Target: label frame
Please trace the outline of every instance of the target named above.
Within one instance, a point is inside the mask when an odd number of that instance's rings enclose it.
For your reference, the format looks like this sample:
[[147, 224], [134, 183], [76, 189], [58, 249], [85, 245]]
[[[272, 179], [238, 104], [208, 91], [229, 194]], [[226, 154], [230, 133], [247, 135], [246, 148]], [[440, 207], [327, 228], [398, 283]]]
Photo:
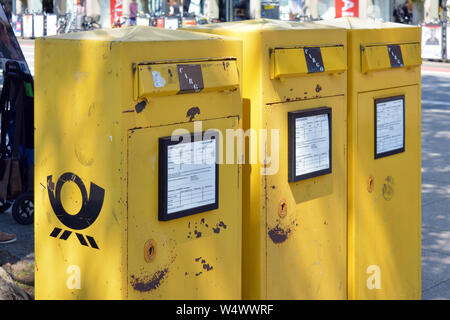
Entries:
[[[325, 68], [322, 56], [321, 47], [304, 47], [303, 50], [307, 67], [308, 73], [308, 74], [315, 73], [321, 73], [325, 72]], [[313, 60], [317, 60], [315, 62], [311, 61]], [[310, 51], [310, 53], [307, 52]]]
[[215, 140], [216, 152], [215, 175], [215, 202], [210, 204], [200, 206], [172, 213], [168, 213], [168, 206], [167, 202], [168, 192], [168, 147], [174, 145], [181, 144], [180, 139], [189, 136], [190, 138], [190, 143], [203, 140], [205, 132], [199, 132], [195, 133], [191, 133], [188, 135], [178, 135], [179, 139], [177, 140], [172, 140], [172, 136], [162, 137], [158, 139], [159, 146], [158, 165], [158, 221], [169, 221], [187, 216], [205, 212], [218, 209], [219, 207], [219, 165], [217, 161], [217, 158], [219, 150], [219, 142], [213, 134], [210, 138]]
[[[295, 182], [332, 173], [332, 107], [325, 107], [321, 107], [309, 109], [305, 109], [289, 112], [288, 113], [288, 182]], [[315, 171], [300, 175], [296, 176], [296, 149], [295, 122], [297, 118], [309, 117], [312, 116], [322, 115], [324, 114], [328, 116], [329, 138], [329, 168]]]
[[390, 62], [391, 68], [400, 68], [405, 66], [404, 63], [403, 57], [400, 45], [396, 44], [392, 44], [394, 45], [387, 45], [387, 48]]
[[[374, 160], [378, 159], [401, 153], [405, 152], [406, 143], [405, 120], [405, 95], [398, 95], [382, 98], [374, 99]], [[377, 104], [391, 101], [395, 101], [398, 100], [403, 100], [403, 111], [402, 109], [403, 117], [403, 147], [384, 152], [377, 153]]]

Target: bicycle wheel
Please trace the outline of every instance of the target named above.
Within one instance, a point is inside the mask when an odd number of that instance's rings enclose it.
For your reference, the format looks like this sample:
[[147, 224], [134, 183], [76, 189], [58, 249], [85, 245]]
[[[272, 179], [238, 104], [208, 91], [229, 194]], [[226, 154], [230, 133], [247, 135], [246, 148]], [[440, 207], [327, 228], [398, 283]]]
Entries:
[[28, 192], [23, 194], [16, 198], [13, 204], [12, 211], [12, 215], [15, 220], [20, 224], [25, 225], [32, 224], [34, 221], [34, 196], [32, 192]]

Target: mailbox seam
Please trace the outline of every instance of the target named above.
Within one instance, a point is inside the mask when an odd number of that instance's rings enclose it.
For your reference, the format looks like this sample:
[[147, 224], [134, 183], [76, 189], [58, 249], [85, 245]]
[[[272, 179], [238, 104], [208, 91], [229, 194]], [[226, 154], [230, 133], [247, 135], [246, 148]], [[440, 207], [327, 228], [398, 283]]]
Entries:
[[271, 105], [284, 104], [294, 102], [307, 101], [320, 99], [325, 98], [343, 97], [347, 95], [345, 94], [340, 94], [338, 95], [324, 96], [307, 98], [305, 99], [293, 99], [288, 101], [284, 101], [276, 102], [266, 103], [266, 105]]
[[398, 89], [410, 87], [419, 85], [416, 82], [415, 84], [411, 84], [402, 86], [392, 87], [385, 87], [373, 90], [359, 91], [357, 91], [357, 94], [367, 93], [371, 93], [373, 92], [389, 90], [394, 89]]
[[[187, 124], [192, 122], [189, 121], [185, 121], [187, 122], [183, 122], [169, 123], [160, 125], [148, 126], [136, 127], [127, 129], [127, 132], [131, 133], [137, 130], [143, 129], [156, 128], [174, 125]], [[198, 120], [201, 121], [219, 120], [224, 119], [236, 118], [240, 119], [240, 116], [238, 115], [232, 115], [230, 116], [214, 118], [210, 118]]]

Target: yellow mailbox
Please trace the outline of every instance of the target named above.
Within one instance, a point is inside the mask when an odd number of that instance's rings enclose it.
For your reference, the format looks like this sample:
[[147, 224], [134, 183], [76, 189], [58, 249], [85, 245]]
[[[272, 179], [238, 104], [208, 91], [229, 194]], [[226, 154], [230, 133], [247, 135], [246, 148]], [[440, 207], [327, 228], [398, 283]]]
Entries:
[[244, 100], [244, 120], [245, 138], [250, 137], [251, 143], [247, 148], [243, 182], [243, 297], [247, 299], [347, 299], [347, 208], [346, 204], [347, 192], [347, 133], [346, 90], [347, 80], [346, 31], [342, 29], [305, 23], [292, 23], [263, 19], [258, 20], [200, 26], [189, 30], [237, 37], [243, 40], [243, 62], [242, 89]]
[[420, 27], [353, 18], [342, 18], [318, 23], [348, 28], [348, 101], [348, 148], [349, 152], [348, 181], [349, 234], [348, 239], [349, 272], [349, 299], [421, 299], [421, 151], [420, 130], [421, 126], [420, 95], [421, 36]]
[[241, 171], [237, 161], [224, 164], [220, 159], [226, 129], [235, 130], [241, 128], [242, 108], [237, 59], [242, 53], [242, 41], [210, 35], [145, 27], [75, 33], [36, 40], [36, 105], [35, 120], [36, 166], [35, 187], [36, 299], [241, 299]]

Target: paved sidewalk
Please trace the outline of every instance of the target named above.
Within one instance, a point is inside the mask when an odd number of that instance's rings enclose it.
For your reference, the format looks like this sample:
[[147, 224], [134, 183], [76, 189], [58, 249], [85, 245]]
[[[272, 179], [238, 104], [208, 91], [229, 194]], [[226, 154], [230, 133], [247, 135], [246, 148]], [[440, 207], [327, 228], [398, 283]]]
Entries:
[[[423, 299], [450, 299], [450, 73], [443, 77], [444, 70], [441, 74], [434, 73], [434, 69], [432, 73], [423, 72], [422, 95], [422, 293]], [[435, 64], [431, 67], [450, 69], [450, 64]], [[431, 65], [427, 62], [426, 66]]]
[[0, 213], [0, 230], [5, 232], [12, 233], [16, 234], [17, 238], [16, 242], [8, 244], [0, 244], [0, 261], [1, 263], [2, 251], [5, 256], [5, 251], [7, 251], [12, 255], [20, 259], [24, 258], [30, 254], [34, 254], [34, 225], [21, 225], [16, 222], [13, 218], [11, 214], [11, 208], [4, 213]]
[[[2, 261], [2, 257], [6, 256], [5, 250], [14, 256], [21, 259], [26, 257], [29, 254], [34, 254], [34, 229], [33, 225], [24, 226], [17, 223], [13, 218], [11, 214], [11, 208], [4, 213], [0, 213], [0, 230], [7, 232], [17, 234], [17, 241], [11, 244], [1, 245], [0, 243], [0, 264]], [[34, 40], [19, 39], [19, 43], [23, 51], [25, 57], [29, 65], [30, 70], [34, 75]], [[3, 83], [3, 71], [0, 69], [0, 83]]]

